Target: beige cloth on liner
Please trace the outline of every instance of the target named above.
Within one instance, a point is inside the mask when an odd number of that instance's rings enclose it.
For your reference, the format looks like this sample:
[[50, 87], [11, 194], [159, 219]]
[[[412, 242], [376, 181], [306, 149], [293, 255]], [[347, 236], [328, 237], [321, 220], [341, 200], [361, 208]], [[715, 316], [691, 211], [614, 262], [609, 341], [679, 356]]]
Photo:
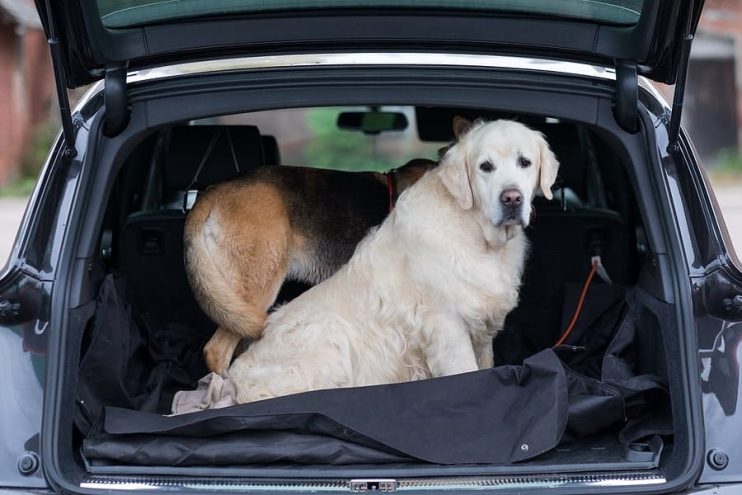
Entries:
[[238, 404], [235, 397], [237, 396], [236, 389], [227, 371], [224, 371], [222, 374], [210, 373], [199, 380], [197, 388], [193, 390], [177, 391], [173, 399], [172, 406], [172, 415], [184, 414], [206, 410], [226, 407]]

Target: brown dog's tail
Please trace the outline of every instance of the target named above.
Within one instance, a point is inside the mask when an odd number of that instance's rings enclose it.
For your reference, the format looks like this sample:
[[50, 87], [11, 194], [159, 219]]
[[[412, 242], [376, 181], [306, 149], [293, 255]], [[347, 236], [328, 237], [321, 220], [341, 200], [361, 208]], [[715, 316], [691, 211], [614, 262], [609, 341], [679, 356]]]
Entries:
[[218, 205], [213, 205], [206, 196], [205, 201], [197, 202], [187, 217], [184, 232], [184, 254], [188, 280], [199, 304], [203, 310], [220, 328], [245, 338], [257, 339], [261, 336], [267, 316], [266, 310], [258, 306], [263, 301], [256, 301], [244, 286], [245, 280], [239, 270], [240, 265], [233, 260], [235, 239], [229, 239], [228, 233], [221, 231], [218, 219]]

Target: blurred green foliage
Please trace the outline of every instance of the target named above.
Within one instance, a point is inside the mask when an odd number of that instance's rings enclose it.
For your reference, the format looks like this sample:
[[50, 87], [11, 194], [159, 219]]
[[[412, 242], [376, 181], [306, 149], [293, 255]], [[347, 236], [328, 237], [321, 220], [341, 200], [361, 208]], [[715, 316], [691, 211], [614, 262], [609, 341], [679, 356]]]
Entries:
[[742, 182], [742, 153], [735, 149], [725, 149], [718, 153], [715, 160], [707, 165], [706, 170], [714, 185], [736, 185]]
[[717, 156], [715, 163], [715, 169], [721, 172], [734, 173], [738, 173], [742, 176], [742, 155], [739, 151], [727, 149], [721, 151]]
[[322, 168], [350, 171], [383, 171], [400, 166], [399, 158], [380, 155], [375, 148], [377, 136], [368, 136], [359, 132], [339, 130], [336, 124], [338, 113], [337, 109], [327, 108], [318, 108], [307, 112], [307, 124], [314, 137], [304, 150], [304, 162]]
[[51, 148], [55, 138], [59, 130], [59, 122], [55, 119], [49, 119], [51, 120], [38, 126], [35, 131], [27, 149], [22, 158], [19, 171], [19, 175], [11, 182], [0, 188], [0, 196], [27, 196], [31, 194], [42, 167]]
[[[378, 135], [367, 135], [359, 131], [340, 130], [337, 126], [337, 118], [340, 110], [336, 108], [316, 108], [307, 112], [306, 123], [313, 135], [312, 141], [305, 147], [303, 155], [304, 162], [314, 167], [348, 171], [385, 171], [400, 167], [413, 158], [436, 158], [438, 143], [421, 143], [421, 142], [404, 138], [401, 132], [393, 131]], [[399, 147], [387, 146], [396, 137], [404, 142], [403, 151]]]
[[21, 197], [30, 196], [36, 183], [36, 178], [20, 178], [0, 188], [0, 197]]
[[36, 178], [39, 174], [59, 130], [59, 124], [54, 118], [49, 121], [39, 126], [35, 131], [29, 147], [24, 155], [21, 164], [21, 178]]

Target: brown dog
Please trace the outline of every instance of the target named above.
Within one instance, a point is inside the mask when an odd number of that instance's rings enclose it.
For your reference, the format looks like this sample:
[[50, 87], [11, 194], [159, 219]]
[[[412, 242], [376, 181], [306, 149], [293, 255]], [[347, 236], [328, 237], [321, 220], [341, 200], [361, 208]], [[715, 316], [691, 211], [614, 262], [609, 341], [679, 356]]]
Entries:
[[244, 338], [256, 339], [261, 336], [268, 309], [272, 306], [283, 283], [287, 279], [316, 284], [329, 277], [349, 260], [357, 244], [373, 226], [380, 224], [389, 212], [397, 195], [413, 184], [437, 162], [418, 158], [389, 174], [348, 172], [280, 166], [258, 168], [247, 175], [213, 186], [200, 195], [186, 219], [184, 238], [186, 271], [192, 288], [201, 307], [219, 327], [204, 348], [205, 362], [211, 371], [220, 372], [228, 367], [238, 343]]

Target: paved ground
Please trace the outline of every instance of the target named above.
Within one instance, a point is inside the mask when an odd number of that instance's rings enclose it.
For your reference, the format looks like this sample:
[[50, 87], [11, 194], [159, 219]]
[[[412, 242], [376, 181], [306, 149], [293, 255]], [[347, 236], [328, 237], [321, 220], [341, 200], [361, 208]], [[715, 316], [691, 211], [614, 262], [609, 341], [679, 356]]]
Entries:
[[[739, 256], [742, 260], [742, 185], [716, 187], [716, 195], [723, 212], [727, 226]], [[26, 206], [27, 198], [0, 198], [0, 267], [4, 265], [16, 236], [17, 229]]]

